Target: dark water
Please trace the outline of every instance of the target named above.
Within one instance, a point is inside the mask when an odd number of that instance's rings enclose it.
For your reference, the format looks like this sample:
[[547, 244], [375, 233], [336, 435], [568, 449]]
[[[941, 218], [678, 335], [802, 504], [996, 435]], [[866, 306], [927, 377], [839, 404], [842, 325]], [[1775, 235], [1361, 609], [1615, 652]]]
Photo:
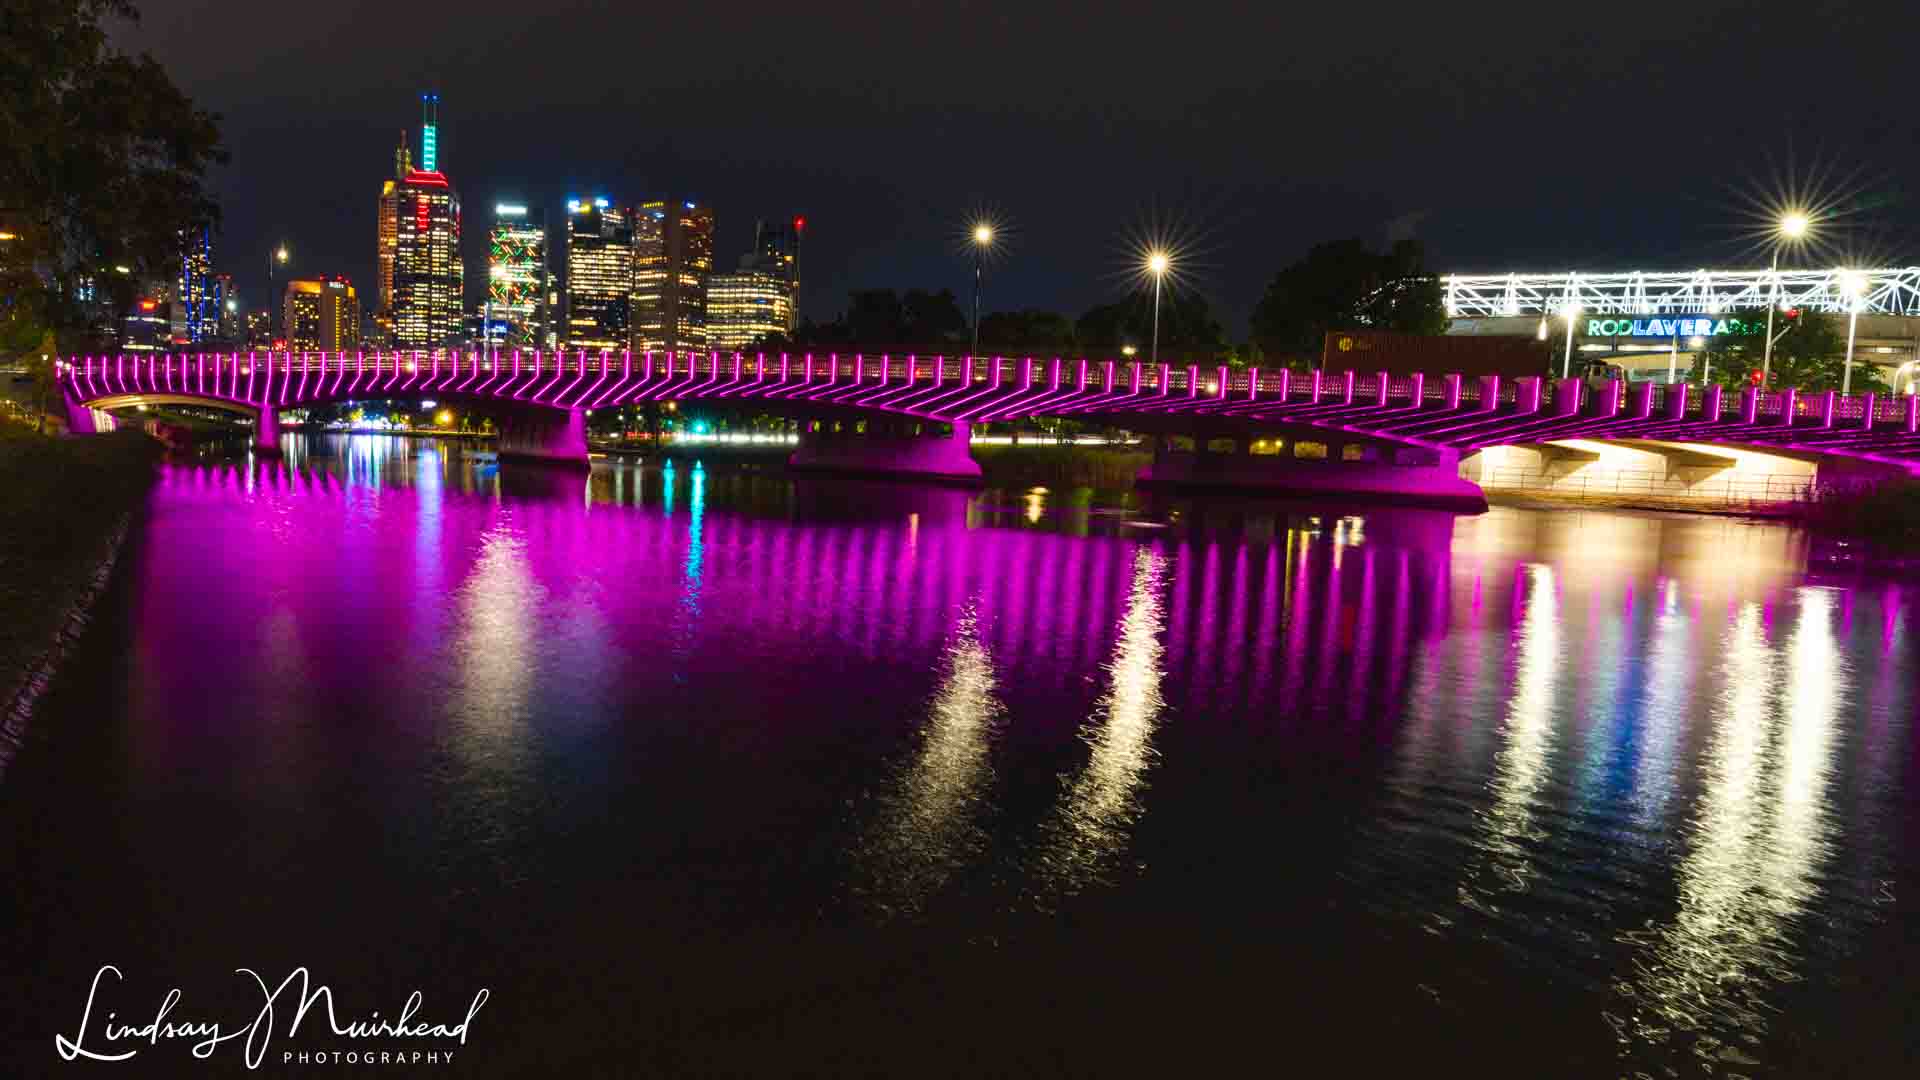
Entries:
[[182, 1038], [113, 1066], [59, 1060], [53, 1035], [76, 1033], [96, 968], [115, 964], [95, 1011], [144, 1025], [173, 986], [178, 1017], [245, 1025], [262, 997], [237, 967], [277, 981], [305, 964], [348, 1014], [392, 1016], [417, 988], [426, 1018], [454, 1022], [488, 988], [466, 1043], [284, 1035], [287, 1013], [261, 1071], [282, 1074], [281, 1052], [455, 1045], [458, 1075], [1177, 1073], [1456, 1070], [1485, 1075], [1907, 1075], [1913, 1067], [1919, 962], [1914, 591], [1815, 559], [1794, 531], [1729, 519], [1499, 510], [1478, 517], [1237, 502], [1170, 504], [793, 480], [771, 472], [596, 465], [591, 476], [496, 468], [447, 445], [355, 436], [275, 464], [189, 463], [167, 467], [97, 626], [0, 786], [0, 1010], [22, 1074], [202, 1075], [244, 1069], [237, 1039], [197, 1062]]

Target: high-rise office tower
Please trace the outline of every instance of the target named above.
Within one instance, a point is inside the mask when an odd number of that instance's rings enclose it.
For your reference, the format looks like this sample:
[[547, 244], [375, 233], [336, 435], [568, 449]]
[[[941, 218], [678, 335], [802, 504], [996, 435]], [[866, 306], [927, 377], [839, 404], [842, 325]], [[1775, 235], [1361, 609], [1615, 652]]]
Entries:
[[779, 276], [788, 283], [787, 324], [785, 330], [790, 333], [796, 328], [798, 320], [798, 296], [800, 284], [802, 242], [805, 226], [805, 217], [796, 215], [789, 223], [757, 220], [754, 251], [740, 263], [743, 270], [749, 267]]
[[520, 204], [496, 203], [494, 223], [489, 235], [489, 256], [487, 293], [481, 336], [492, 346], [533, 348], [546, 342], [547, 300], [550, 285], [544, 212]]
[[630, 211], [614, 207], [604, 198], [569, 200], [566, 230], [566, 320], [560, 342], [569, 350], [623, 350], [629, 348], [633, 333], [634, 225]]
[[742, 260], [743, 267], [735, 273], [710, 275], [707, 291], [708, 348], [723, 351], [740, 350], [765, 337], [790, 333], [793, 325], [791, 284], [784, 276], [748, 265], [758, 260], [751, 257]]
[[360, 306], [356, 292], [347, 277], [322, 277], [313, 279], [296, 279], [288, 282], [283, 301], [283, 327], [288, 349], [294, 352], [312, 351], [336, 352], [354, 348], [359, 344]]
[[634, 349], [639, 350], [699, 350], [708, 348], [706, 300], [707, 280], [713, 269], [713, 210], [693, 201], [648, 201], [639, 208], [634, 230]]
[[220, 299], [212, 268], [212, 244], [210, 226], [201, 226], [182, 232], [182, 260], [178, 286], [173, 299], [174, 308], [181, 316], [181, 335], [185, 343], [194, 344], [214, 341], [219, 335]]
[[391, 345], [394, 331], [393, 315], [394, 276], [398, 242], [399, 186], [413, 169], [406, 133], [403, 128], [395, 155], [393, 176], [383, 182], [378, 211], [378, 252], [377, 285], [374, 318], [381, 340], [376, 344]]
[[239, 311], [239, 301], [234, 289], [232, 274], [218, 272], [214, 277], [217, 306], [217, 337], [220, 342], [230, 345], [237, 345], [246, 341]]
[[[396, 234], [392, 312], [394, 345], [401, 348], [426, 349], [438, 348], [460, 341], [464, 327], [464, 270], [460, 253], [461, 217], [457, 193], [446, 175], [432, 168], [411, 170], [396, 183]], [[437, 163], [437, 95], [423, 95], [422, 164]]]

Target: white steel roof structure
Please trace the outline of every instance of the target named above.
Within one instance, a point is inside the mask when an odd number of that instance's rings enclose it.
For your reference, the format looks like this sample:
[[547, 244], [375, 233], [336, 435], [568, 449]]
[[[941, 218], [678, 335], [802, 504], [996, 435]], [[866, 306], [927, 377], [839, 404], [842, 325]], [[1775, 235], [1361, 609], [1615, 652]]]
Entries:
[[1448, 317], [1459, 318], [1564, 314], [1571, 305], [1586, 314], [1715, 314], [1743, 308], [1762, 308], [1770, 304], [1847, 314], [1857, 293], [1862, 314], [1920, 315], [1920, 267], [1883, 269], [1768, 270], [1667, 272], [1447, 275], [1441, 277]]

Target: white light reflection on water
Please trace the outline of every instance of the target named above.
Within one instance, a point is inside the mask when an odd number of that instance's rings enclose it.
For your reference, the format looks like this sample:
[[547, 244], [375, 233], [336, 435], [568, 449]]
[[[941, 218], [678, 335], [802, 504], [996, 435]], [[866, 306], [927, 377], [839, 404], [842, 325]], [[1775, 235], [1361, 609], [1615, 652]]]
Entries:
[[[1705, 785], [1691, 825], [1689, 851], [1677, 870], [1678, 910], [1671, 924], [1623, 936], [1642, 955], [1634, 975], [1620, 982], [1625, 1015], [1608, 1014], [1631, 1055], [1643, 1050], [1689, 1048], [1709, 1068], [1754, 1063], [1771, 1011], [1765, 999], [1776, 984], [1797, 978], [1798, 954], [1791, 939], [1795, 919], [1819, 897], [1818, 872], [1829, 851], [1827, 794], [1838, 705], [1846, 697], [1850, 674], [1833, 632], [1833, 594], [1815, 587], [1797, 590], [1799, 618], [1783, 658], [1766, 642], [1760, 605], [1742, 606], [1723, 642], [1725, 687], [1715, 704], [1703, 768]], [[1776, 695], [1776, 669], [1784, 658], [1786, 686]]]
[[[1536, 796], [1547, 779], [1552, 749], [1556, 684], [1562, 669], [1560, 611], [1552, 567], [1534, 564], [1525, 567], [1524, 612], [1516, 632], [1516, 665], [1513, 688], [1501, 730], [1503, 742], [1495, 758], [1489, 805], [1479, 814], [1483, 831], [1480, 846], [1487, 861], [1468, 873], [1460, 888], [1461, 900], [1470, 907], [1491, 912], [1493, 896], [1508, 890], [1526, 890], [1532, 873], [1529, 850], [1542, 836], [1533, 822]], [[1480, 879], [1487, 872], [1496, 876], [1490, 884]]]
[[979, 637], [976, 615], [970, 604], [961, 614], [946, 648], [940, 684], [929, 706], [918, 752], [896, 777], [892, 789], [882, 797], [880, 814], [860, 852], [869, 878], [869, 899], [884, 912], [898, 914], [915, 912], [951, 875], [983, 849], [986, 837], [977, 820], [993, 777], [987, 754], [1004, 709], [996, 694], [993, 659]]
[[457, 593], [456, 666], [453, 712], [461, 727], [454, 750], [470, 764], [496, 766], [520, 751], [520, 737], [530, 710], [536, 658], [534, 626], [547, 592], [532, 577], [526, 541], [510, 523], [503, 521], [483, 535], [472, 571]]
[[1046, 824], [1031, 870], [1056, 895], [1070, 895], [1098, 882], [1127, 846], [1131, 827], [1140, 812], [1138, 793], [1152, 760], [1151, 737], [1165, 703], [1161, 690], [1167, 564], [1158, 550], [1143, 548], [1136, 551], [1129, 593], [1112, 659], [1105, 667], [1110, 683], [1080, 735], [1092, 749], [1086, 765], [1066, 783], [1066, 792], [1053, 818]]

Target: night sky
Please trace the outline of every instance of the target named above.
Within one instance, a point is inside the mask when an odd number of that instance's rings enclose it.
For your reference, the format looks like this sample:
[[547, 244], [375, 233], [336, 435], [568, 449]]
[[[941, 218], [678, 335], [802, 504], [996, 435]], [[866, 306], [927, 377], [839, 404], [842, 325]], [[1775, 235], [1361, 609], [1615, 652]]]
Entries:
[[1130, 236], [1167, 224], [1190, 252], [1183, 267], [1236, 338], [1271, 273], [1321, 239], [1418, 235], [1437, 270], [1679, 269], [1756, 264], [1743, 194], [1775, 191], [1785, 170], [1822, 171], [1856, 210], [1831, 253], [1861, 263], [1910, 263], [1917, 245], [1906, 179], [1920, 164], [1912, 111], [1914, 10], [1904, 3], [1254, 5], [1197, 3], [811, 5], [749, 2], [633, 5], [611, 13], [581, 1], [268, 4], [236, 0], [146, 0], [142, 23], [116, 35], [123, 48], [151, 51], [200, 105], [221, 114], [232, 161], [213, 178], [226, 215], [216, 259], [257, 303], [269, 244], [286, 238], [296, 274], [344, 273], [372, 293], [376, 197], [403, 125], [416, 145], [420, 90], [441, 93], [441, 163], [464, 199], [470, 302], [479, 300], [491, 206], [498, 200], [544, 204], [551, 227], [568, 195], [698, 197], [717, 209], [717, 267], [730, 269], [749, 244], [755, 217], [807, 216], [802, 313], [828, 319], [852, 287], [968, 287], [959, 238], [970, 207], [995, 207], [1011, 240], [989, 278], [985, 307], [1080, 310], [1125, 294]]

